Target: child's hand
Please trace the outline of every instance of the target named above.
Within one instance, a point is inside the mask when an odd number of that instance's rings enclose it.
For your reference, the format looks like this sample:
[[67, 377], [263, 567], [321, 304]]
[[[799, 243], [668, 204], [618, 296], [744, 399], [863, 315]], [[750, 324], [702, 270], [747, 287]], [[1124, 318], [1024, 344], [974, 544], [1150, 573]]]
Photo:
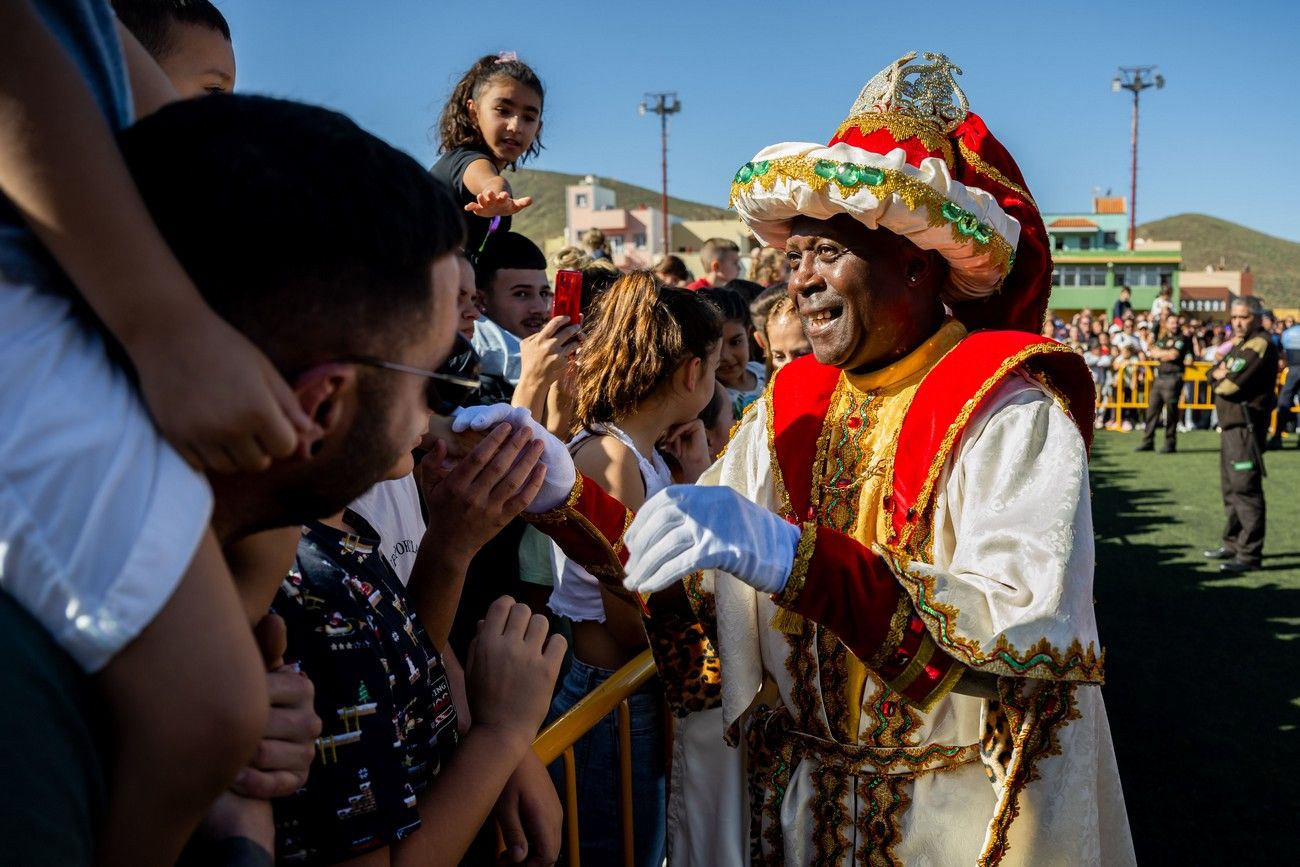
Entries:
[[533, 614], [528, 606], [504, 596], [492, 603], [471, 646], [466, 668], [467, 688], [474, 729], [492, 729], [519, 743], [525, 749], [535, 735], [547, 711], [566, 646], [564, 639], [557, 635], [548, 638], [548, 623], [545, 617]]
[[448, 471], [444, 471], [445, 446], [431, 450], [421, 463], [420, 482], [430, 516], [437, 516], [437, 544], [445, 548], [456, 547], [465, 555], [472, 556], [522, 511], [534, 499], [545, 478], [546, 466], [538, 464], [545, 448], [528, 427], [516, 429], [504, 423], [494, 428]]
[[670, 428], [661, 444], [663, 450], [676, 459], [682, 471], [682, 482], [687, 483], [694, 483], [712, 463], [707, 437], [706, 429], [702, 421], [697, 418]]
[[131, 356], [137, 370], [144, 399], [159, 428], [181, 455], [196, 468], [228, 473], [264, 470], [273, 459], [288, 457], [297, 449], [300, 437], [313, 431], [316, 426], [300, 407], [292, 391], [264, 355], [240, 333], [215, 314], [205, 310], [185, 322], [154, 330], [149, 339], [134, 341]]
[[494, 192], [486, 190], [478, 194], [476, 201], [465, 204], [464, 210], [485, 218], [504, 216], [510, 216], [531, 205], [533, 200], [531, 196], [526, 196], [516, 199], [507, 191]]

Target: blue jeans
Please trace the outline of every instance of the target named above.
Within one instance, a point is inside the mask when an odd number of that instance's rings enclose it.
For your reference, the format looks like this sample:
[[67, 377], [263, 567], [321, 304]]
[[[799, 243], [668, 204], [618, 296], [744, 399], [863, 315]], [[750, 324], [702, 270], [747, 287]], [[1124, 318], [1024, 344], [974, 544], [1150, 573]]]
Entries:
[[[588, 866], [622, 864], [617, 712], [612, 712], [574, 744], [581, 863]], [[635, 864], [644, 867], [660, 867], [665, 856], [666, 782], [663, 736], [663, 698], [656, 680], [629, 696], [632, 754], [631, 758]], [[611, 676], [614, 672], [586, 664], [575, 658], [551, 706], [548, 725]], [[563, 802], [564, 782], [563, 761], [557, 761], [549, 768]]]

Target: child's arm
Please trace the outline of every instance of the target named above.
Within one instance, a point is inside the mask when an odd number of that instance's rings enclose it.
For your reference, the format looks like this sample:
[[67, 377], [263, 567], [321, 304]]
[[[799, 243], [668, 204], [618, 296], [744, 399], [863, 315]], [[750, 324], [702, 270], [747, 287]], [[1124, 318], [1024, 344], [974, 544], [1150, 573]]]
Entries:
[[298, 432], [312, 427], [283, 380], [261, 353], [208, 308], [158, 232], [136, 190], [107, 125], [76, 68], [28, 1], [0, 4], [0, 189], [16, 206], [95, 311], [128, 352], [138, 372], [144, 397], [162, 431], [191, 463], [222, 471], [264, 468], [272, 457], [289, 456], [298, 445]]
[[115, 27], [122, 46], [129, 77], [134, 118], [139, 119], [153, 113], [168, 103], [177, 100], [179, 96], [171, 82], [163, 71], [128, 29], [119, 21]]
[[530, 429], [513, 430], [508, 424], [499, 424], [448, 472], [441, 474], [439, 467], [446, 453], [445, 443], [434, 449], [421, 463], [419, 477], [431, 523], [420, 545], [408, 584], [411, 601], [432, 643], [438, 648], [446, 644], [458, 606], [467, 570], [472, 557], [526, 507], [538, 493], [546, 470], [538, 464], [544, 445], [533, 440]]
[[545, 618], [503, 596], [490, 607], [471, 648], [467, 666], [468, 690], [474, 716], [473, 726], [437, 777], [417, 800], [423, 828], [385, 850], [345, 863], [353, 865], [387, 864], [416, 867], [458, 864], [507, 783], [522, 762], [545, 715], [565, 648], [563, 637], [547, 637], [549, 627]]
[[512, 191], [506, 179], [500, 175], [495, 166], [488, 158], [473, 161], [467, 168], [462, 179], [462, 184], [477, 200], [466, 205], [465, 210], [478, 216], [486, 218], [512, 215], [532, 204], [532, 196], [527, 196], [516, 199], [512, 197]]

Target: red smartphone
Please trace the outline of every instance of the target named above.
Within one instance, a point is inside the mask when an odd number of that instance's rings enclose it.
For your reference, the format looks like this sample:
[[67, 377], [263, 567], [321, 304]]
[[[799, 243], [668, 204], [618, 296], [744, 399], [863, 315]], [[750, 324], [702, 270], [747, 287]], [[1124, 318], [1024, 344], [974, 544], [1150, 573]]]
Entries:
[[552, 316], [568, 316], [571, 325], [580, 324], [582, 319], [581, 303], [582, 295], [582, 272], [574, 270], [558, 270], [556, 274]]

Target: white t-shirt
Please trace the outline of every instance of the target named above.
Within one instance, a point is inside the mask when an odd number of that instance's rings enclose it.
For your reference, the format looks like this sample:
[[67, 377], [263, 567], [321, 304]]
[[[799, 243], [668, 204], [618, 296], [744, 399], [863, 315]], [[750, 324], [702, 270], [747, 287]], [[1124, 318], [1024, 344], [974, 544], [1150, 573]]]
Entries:
[[379, 482], [348, 506], [367, 521], [379, 534], [382, 552], [404, 586], [408, 583], [419, 546], [426, 530], [426, 525], [421, 511], [417, 485], [412, 473], [399, 479]]

